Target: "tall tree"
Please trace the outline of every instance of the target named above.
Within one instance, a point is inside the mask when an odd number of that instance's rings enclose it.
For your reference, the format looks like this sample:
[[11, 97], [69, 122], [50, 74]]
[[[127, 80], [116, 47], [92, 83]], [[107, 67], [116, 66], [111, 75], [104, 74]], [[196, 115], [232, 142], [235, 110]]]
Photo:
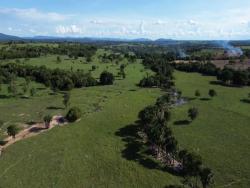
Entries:
[[8, 135], [13, 137], [14, 139], [16, 135], [19, 131], [19, 127], [16, 125], [9, 125], [11, 126], [7, 127], [7, 131]]
[[45, 126], [48, 130], [50, 127], [50, 123], [52, 120], [52, 116], [50, 115], [46, 115], [46, 117], [45, 115], [43, 119], [44, 121]]
[[211, 169], [209, 168], [203, 168], [202, 170], [201, 168], [200, 175], [200, 180], [202, 184], [203, 188], [206, 188], [213, 183], [213, 178], [214, 174], [213, 174]]
[[68, 106], [70, 105], [70, 98], [71, 96], [69, 92], [66, 92], [63, 97], [63, 103], [65, 107], [65, 109], [69, 107]]
[[192, 121], [197, 118], [197, 117], [199, 113], [198, 109], [194, 107], [192, 109], [191, 107], [188, 111], [188, 115]]

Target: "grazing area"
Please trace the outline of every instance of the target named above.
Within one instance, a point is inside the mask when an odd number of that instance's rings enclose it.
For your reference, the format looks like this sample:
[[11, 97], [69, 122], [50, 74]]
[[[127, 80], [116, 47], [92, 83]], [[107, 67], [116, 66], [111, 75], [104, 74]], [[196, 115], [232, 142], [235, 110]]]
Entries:
[[[249, 159], [250, 151], [246, 148], [250, 148], [250, 136], [249, 138], [250, 129], [249, 125], [250, 119], [250, 108], [249, 104], [243, 100], [247, 98], [250, 88], [248, 87], [243, 88], [231, 87], [226, 87], [219, 85], [214, 85], [215, 77], [209, 76], [203, 76], [197, 73], [191, 73], [175, 72], [176, 81], [175, 81], [177, 89], [181, 89], [183, 96], [188, 98], [189, 102], [185, 105], [174, 109], [172, 115], [172, 126], [177, 139], [181, 147], [188, 148], [200, 154], [204, 162], [212, 168], [215, 174], [215, 187], [249, 187], [250, 168]], [[195, 105], [199, 110], [199, 115], [191, 124], [187, 115], [187, 110]], [[213, 89], [217, 92], [217, 96], [213, 98], [209, 97], [208, 90]], [[196, 89], [200, 91], [200, 96], [196, 98], [195, 93]]]

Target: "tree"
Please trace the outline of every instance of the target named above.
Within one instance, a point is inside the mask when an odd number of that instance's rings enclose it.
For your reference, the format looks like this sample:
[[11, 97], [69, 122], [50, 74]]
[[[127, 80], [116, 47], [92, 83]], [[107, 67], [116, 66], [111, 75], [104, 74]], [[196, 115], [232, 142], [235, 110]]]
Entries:
[[72, 108], [68, 111], [68, 112], [66, 116], [66, 119], [70, 122], [74, 122], [80, 118], [81, 116], [81, 111], [78, 107], [74, 107]]
[[7, 127], [7, 131], [8, 135], [13, 137], [14, 139], [16, 135], [19, 131], [19, 127], [16, 125], [9, 125], [11, 126]]
[[57, 63], [61, 63], [61, 57], [59, 56], [57, 56]]
[[197, 118], [198, 114], [199, 113], [197, 108], [193, 107], [194, 108], [190, 108], [188, 111], [188, 115], [192, 121]]
[[209, 94], [210, 97], [213, 97], [217, 95], [216, 91], [214, 89], [210, 89], [208, 94]]
[[213, 174], [211, 169], [207, 168], [202, 168], [204, 169], [201, 169], [200, 173], [199, 177], [200, 175], [200, 180], [202, 184], [203, 188], [206, 188], [213, 183], [213, 178], [214, 174]]
[[31, 88], [30, 91], [30, 95], [33, 96], [36, 94], [36, 89], [35, 88]]
[[198, 97], [202, 96], [201, 95], [200, 91], [198, 90], [195, 91], [195, 96]]
[[43, 119], [44, 121], [45, 126], [48, 130], [50, 127], [50, 123], [52, 120], [52, 116], [50, 115], [46, 115], [46, 117], [45, 115]]
[[8, 93], [12, 93], [15, 97], [17, 94], [17, 89], [16, 85], [14, 81], [11, 81], [8, 87]]
[[219, 80], [221, 80], [225, 83], [227, 84], [231, 82], [233, 79], [233, 74], [234, 76], [233, 70], [229, 69], [225, 69], [217, 76]]
[[100, 78], [100, 84], [103, 85], [112, 85], [114, 81], [114, 77], [113, 74], [106, 71], [105, 71], [101, 73]]
[[63, 103], [66, 109], [70, 104], [70, 93], [68, 92], [66, 92], [63, 97]]

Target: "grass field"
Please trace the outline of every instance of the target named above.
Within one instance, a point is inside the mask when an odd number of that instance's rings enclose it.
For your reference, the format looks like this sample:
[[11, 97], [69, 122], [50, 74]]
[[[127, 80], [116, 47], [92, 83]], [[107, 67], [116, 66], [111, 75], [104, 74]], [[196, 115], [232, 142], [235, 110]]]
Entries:
[[[216, 183], [216, 187], [222, 187], [228, 184], [226, 187], [233, 187], [246, 188], [250, 186], [250, 165], [249, 161], [250, 149], [250, 104], [242, 101], [247, 98], [250, 88], [233, 88], [210, 84], [211, 81], [215, 81], [214, 77], [203, 76], [194, 73], [190, 74], [181, 72], [176, 72], [176, 84], [178, 88], [182, 90], [184, 96], [192, 98], [196, 89], [199, 89], [202, 95], [200, 99], [193, 100], [186, 105], [174, 109], [172, 121], [174, 131], [181, 146], [192, 150], [200, 154], [204, 160], [205, 164], [209, 166], [215, 171]], [[194, 122], [189, 125], [173, 125], [187, 119], [187, 112], [188, 108], [193, 106], [198, 107], [200, 115]], [[211, 100], [207, 100], [209, 89], [215, 89], [219, 95]]]
[[[180, 178], [160, 169], [155, 168], [154, 164], [147, 158], [140, 154], [140, 149], [137, 142], [133, 142], [136, 127], [134, 123], [137, 119], [138, 112], [148, 105], [153, 103], [163, 93], [158, 89], [142, 89], [135, 86], [146, 73], [140, 63], [129, 64], [125, 69], [127, 76], [124, 80], [117, 79], [113, 86], [101, 86], [71, 90], [71, 106], [79, 106], [83, 113], [81, 121], [61, 128], [55, 128], [50, 131], [17, 143], [9, 147], [0, 158], [0, 187], [33, 187], [66, 187], [129, 187], [149, 187], [162, 188], [167, 185], [180, 183]], [[214, 170], [216, 179], [215, 187], [248, 188], [250, 176], [249, 152], [250, 144], [250, 129], [249, 125], [250, 119], [250, 103], [243, 102], [249, 92], [250, 88], [233, 88], [214, 85], [209, 82], [216, 81], [214, 77], [201, 76], [200, 74], [175, 72], [176, 86], [183, 91], [183, 96], [192, 98], [196, 89], [200, 90], [202, 94], [201, 98], [192, 100], [186, 105], [173, 109], [171, 124], [180, 146], [199, 153], [202, 157], [205, 164]], [[62, 94], [50, 95], [51, 91], [40, 84], [32, 83], [37, 89], [37, 95], [29, 99], [15, 98], [0, 98], [0, 118], [8, 123], [17, 122], [38, 121], [42, 114], [50, 113], [55, 114], [65, 114], [62, 103]], [[90, 70], [93, 64], [98, 65], [98, 69], [92, 73], [97, 79], [101, 71], [106, 69], [117, 74], [120, 65], [100, 64], [96, 56], [91, 64], [86, 64], [79, 59], [73, 64], [71, 60], [63, 60], [60, 64], [56, 63], [56, 56], [49, 56], [40, 58], [31, 59], [26, 63], [39, 66], [44, 65], [50, 68], [59, 68], [71, 70], [71, 66], [75, 69]], [[175, 125], [187, 118], [187, 109], [192, 106], [199, 107], [200, 116], [189, 125]], [[219, 95], [213, 99], [208, 101], [208, 91], [211, 87], [216, 90]], [[1, 93], [6, 94], [6, 85]], [[18, 84], [22, 83], [23, 79], [18, 79]]]
[[[89, 113], [84, 114], [80, 122], [71, 125], [63, 128], [57, 128], [47, 133], [17, 143], [8, 148], [5, 153], [0, 159], [0, 186], [3, 187], [162, 187], [171, 182], [175, 183], [179, 182], [177, 178], [165, 172], [154, 169], [149, 169], [141, 165], [134, 161], [130, 161], [122, 156], [122, 152], [126, 147], [126, 142], [123, 141], [121, 136], [116, 135], [120, 128], [122, 128], [134, 123], [136, 121], [138, 112], [146, 106], [154, 102], [161, 92], [157, 89], [140, 89], [136, 85], [144, 74], [139, 70], [143, 68], [140, 64], [127, 66], [127, 78], [124, 80], [117, 80], [114, 86], [97, 87], [93, 87], [85, 89], [76, 89], [72, 91], [72, 106], [76, 105], [86, 112], [86, 104], [89, 108]], [[98, 104], [98, 110], [95, 109]]]

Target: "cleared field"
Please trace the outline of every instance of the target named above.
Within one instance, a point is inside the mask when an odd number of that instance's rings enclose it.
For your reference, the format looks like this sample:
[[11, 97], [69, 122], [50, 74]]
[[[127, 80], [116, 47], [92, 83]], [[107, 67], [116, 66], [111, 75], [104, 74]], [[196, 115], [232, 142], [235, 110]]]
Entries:
[[[250, 87], [240, 88], [225, 87], [223, 86], [210, 84], [211, 81], [215, 81], [215, 77], [201, 76], [200, 74], [190, 73], [176, 72], [176, 86], [182, 91], [184, 96], [191, 98], [193, 98], [196, 89], [200, 90], [202, 96], [198, 99], [191, 100], [188, 104], [174, 109], [172, 119], [173, 128], [179, 142], [182, 147], [192, 150], [200, 154], [204, 160], [204, 162], [214, 170], [216, 179], [215, 187], [223, 187], [246, 188], [250, 186], [250, 165], [249, 161], [250, 149], [250, 104], [246, 102], [247, 97], [250, 92]], [[184, 123], [187, 118], [187, 109], [194, 106], [199, 109], [199, 116], [195, 121], [188, 125]], [[209, 100], [208, 91], [210, 89], [215, 89], [219, 95], [211, 100]]]

